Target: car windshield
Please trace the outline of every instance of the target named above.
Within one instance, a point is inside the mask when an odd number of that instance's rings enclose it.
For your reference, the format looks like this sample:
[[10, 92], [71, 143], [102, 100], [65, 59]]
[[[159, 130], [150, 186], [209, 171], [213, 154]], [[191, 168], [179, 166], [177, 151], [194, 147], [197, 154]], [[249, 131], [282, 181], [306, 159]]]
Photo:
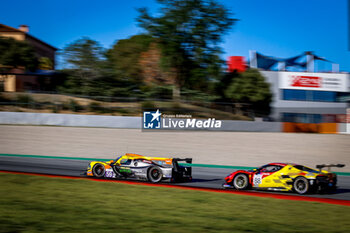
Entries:
[[130, 165], [132, 160], [130, 159], [122, 159], [120, 162], [121, 165]]
[[274, 165], [269, 164], [265, 165], [259, 168], [257, 171], [262, 172], [275, 172], [281, 169], [282, 167], [283, 166], [275, 165]]
[[305, 166], [299, 165], [295, 165], [294, 167], [300, 170], [309, 172], [318, 173], [320, 172], [318, 171]]

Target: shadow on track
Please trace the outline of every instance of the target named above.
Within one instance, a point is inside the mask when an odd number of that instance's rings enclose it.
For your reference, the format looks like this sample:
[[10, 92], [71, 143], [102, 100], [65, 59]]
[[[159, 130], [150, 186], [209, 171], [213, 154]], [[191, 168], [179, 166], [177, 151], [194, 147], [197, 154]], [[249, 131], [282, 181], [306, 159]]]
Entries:
[[[220, 181], [220, 180], [224, 182], [224, 180], [222, 179], [217, 178], [215, 179], [193, 179], [192, 178], [191, 183], [203, 182], [207, 182]], [[187, 182], [185, 183], [189, 183], [191, 182]]]
[[341, 188], [337, 188], [337, 189], [333, 191], [318, 192], [315, 194], [324, 195], [332, 195], [344, 193], [350, 193], [350, 189]]

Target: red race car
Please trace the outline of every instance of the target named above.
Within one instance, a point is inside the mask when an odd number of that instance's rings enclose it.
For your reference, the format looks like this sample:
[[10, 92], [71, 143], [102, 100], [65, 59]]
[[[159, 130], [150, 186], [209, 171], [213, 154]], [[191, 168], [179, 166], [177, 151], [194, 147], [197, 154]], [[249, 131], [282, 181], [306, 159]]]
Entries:
[[[249, 170], [239, 170], [232, 173], [225, 178], [226, 183], [222, 185], [225, 188], [234, 188], [239, 190], [250, 189], [261, 189], [277, 191], [292, 191], [303, 194], [313, 191], [335, 189], [337, 182], [337, 175], [329, 171], [330, 167], [344, 167], [344, 164], [317, 165], [315, 170], [314, 169], [301, 165], [289, 163], [270, 163], [257, 169]], [[321, 169], [327, 167], [328, 171]]]

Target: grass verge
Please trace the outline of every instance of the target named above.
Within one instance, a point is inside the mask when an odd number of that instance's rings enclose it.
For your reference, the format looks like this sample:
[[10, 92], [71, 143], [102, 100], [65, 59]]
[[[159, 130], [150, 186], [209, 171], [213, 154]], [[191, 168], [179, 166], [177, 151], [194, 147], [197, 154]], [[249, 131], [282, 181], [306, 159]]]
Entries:
[[175, 189], [160, 187], [152, 187], [113, 183], [96, 182], [88, 180], [75, 180], [24, 175], [0, 174], [1, 187], [0, 192], [0, 232], [85, 232], [89, 231], [108, 232], [265, 232], [347, 232], [350, 228], [350, 207], [315, 203], [272, 199], [228, 194]]

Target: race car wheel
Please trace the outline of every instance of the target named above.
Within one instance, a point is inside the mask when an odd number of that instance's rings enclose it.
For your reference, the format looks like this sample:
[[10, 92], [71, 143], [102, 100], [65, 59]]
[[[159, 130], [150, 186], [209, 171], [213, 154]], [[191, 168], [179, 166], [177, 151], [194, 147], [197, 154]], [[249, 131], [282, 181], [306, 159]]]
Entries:
[[235, 176], [233, 180], [233, 186], [238, 190], [243, 190], [248, 188], [249, 184], [248, 176], [244, 174], [239, 174]]
[[152, 166], [154, 167], [150, 167], [148, 171], [148, 180], [153, 183], [157, 183], [161, 181], [163, 175], [161, 169], [158, 167]]
[[105, 168], [102, 164], [98, 163], [94, 165], [92, 171], [94, 176], [99, 178], [104, 176], [105, 174]]
[[310, 186], [308, 180], [304, 177], [297, 177], [294, 181], [293, 186], [294, 190], [299, 194], [306, 194], [309, 190]]

